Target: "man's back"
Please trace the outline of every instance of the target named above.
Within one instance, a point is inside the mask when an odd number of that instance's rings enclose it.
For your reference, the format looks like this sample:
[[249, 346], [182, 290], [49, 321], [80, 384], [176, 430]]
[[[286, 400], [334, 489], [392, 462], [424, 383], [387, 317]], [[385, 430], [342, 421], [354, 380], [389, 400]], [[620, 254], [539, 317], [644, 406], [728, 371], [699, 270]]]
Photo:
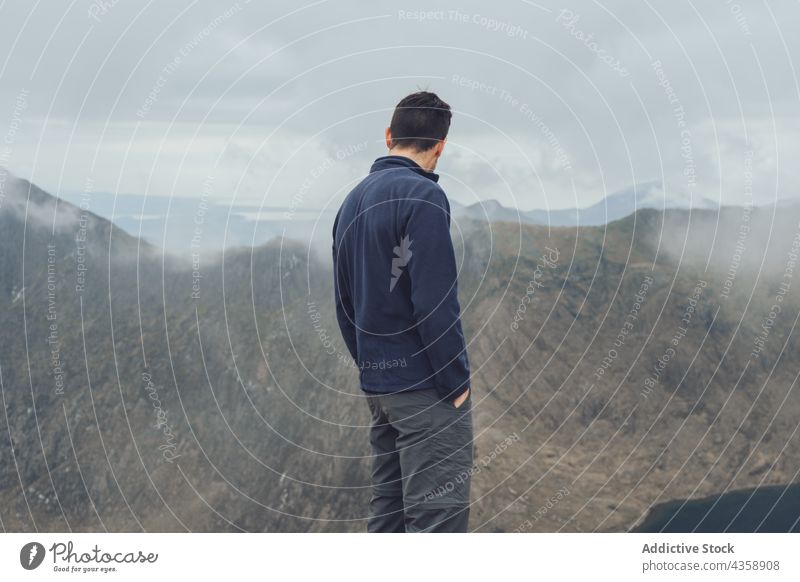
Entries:
[[434, 172], [445, 145], [451, 117], [450, 106], [433, 93], [421, 91], [401, 99], [384, 134], [390, 155], [376, 159], [368, 176], [350, 192], [337, 214], [333, 229], [334, 282], [337, 320], [347, 347], [360, 369], [360, 381], [370, 413], [370, 443], [373, 454], [371, 477], [372, 486], [367, 527], [369, 532], [466, 532], [469, 526], [470, 470], [473, 464], [473, 435], [468, 363], [457, 296], [457, 270], [450, 232], [449, 204]]
[[365, 391], [385, 393], [408, 389], [436, 388], [442, 397], [463, 392], [469, 384], [469, 368], [460, 321], [460, 312], [457, 296], [457, 272], [449, 228], [449, 204], [435, 174], [425, 170], [409, 157], [390, 155], [376, 159], [369, 175], [348, 195], [337, 215], [333, 232], [333, 256], [335, 271], [337, 317], [349, 350], [360, 368], [361, 386]]

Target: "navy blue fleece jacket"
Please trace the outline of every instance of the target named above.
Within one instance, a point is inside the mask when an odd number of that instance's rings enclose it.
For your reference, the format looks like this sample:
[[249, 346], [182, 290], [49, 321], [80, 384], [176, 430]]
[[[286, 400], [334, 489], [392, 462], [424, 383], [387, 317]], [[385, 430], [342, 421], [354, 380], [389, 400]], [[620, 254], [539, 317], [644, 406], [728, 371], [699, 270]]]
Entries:
[[369, 392], [385, 393], [411, 389], [436, 388], [441, 398], [454, 398], [469, 388], [470, 371], [460, 319], [460, 309], [457, 296], [457, 267], [450, 232], [450, 206], [436, 174], [425, 170], [410, 158], [391, 155], [376, 159], [368, 175], [349, 193], [337, 214], [333, 229], [333, 254], [336, 312], [340, 329], [349, 351], [359, 368], [361, 388]]

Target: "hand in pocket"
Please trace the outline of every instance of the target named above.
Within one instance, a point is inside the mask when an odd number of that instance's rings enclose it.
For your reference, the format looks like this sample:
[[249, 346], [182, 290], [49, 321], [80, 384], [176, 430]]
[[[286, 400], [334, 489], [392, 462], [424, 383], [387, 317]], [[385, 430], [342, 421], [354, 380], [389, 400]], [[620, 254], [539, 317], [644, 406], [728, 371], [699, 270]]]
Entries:
[[460, 395], [453, 401], [453, 406], [454, 404], [455, 408], [459, 408], [467, 399], [469, 395], [471, 389], [467, 389], [465, 392]]

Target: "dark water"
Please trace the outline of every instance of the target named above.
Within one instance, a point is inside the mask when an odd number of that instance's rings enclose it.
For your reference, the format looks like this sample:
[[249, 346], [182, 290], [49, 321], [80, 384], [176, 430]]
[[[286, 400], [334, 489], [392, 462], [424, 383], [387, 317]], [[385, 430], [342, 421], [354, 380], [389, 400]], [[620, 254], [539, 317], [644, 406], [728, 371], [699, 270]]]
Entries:
[[740, 490], [695, 500], [676, 500], [656, 505], [652, 507], [645, 519], [634, 531], [641, 532], [670, 532], [674, 533], [697, 532], [707, 533], [726, 532], [800, 532], [800, 484], [792, 484], [785, 486], [770, 486], [746, 490]]

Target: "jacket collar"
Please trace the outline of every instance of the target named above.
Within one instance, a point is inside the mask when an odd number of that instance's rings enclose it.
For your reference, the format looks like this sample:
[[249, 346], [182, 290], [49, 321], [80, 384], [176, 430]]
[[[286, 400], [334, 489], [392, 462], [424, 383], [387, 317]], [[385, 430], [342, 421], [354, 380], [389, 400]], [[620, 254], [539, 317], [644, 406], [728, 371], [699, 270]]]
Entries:
[[439, 175], [433, 172], [430, 172], [424, 169], [413, 160], [407, 157], [398, 155], [388, 155], [377, 158], [371, 166], [370, 173], [378, 171], [403, 168], [407, 168], [435, 182], [439, 181]]

